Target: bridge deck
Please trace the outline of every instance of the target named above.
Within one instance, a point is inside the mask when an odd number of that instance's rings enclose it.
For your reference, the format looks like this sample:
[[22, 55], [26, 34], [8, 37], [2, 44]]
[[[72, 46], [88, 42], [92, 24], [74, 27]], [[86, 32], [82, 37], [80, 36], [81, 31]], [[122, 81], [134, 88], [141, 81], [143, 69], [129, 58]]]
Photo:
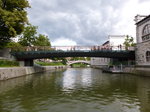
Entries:
[[77, 51], [24, 51], [16, 52], [14, 51], [10, 53], [18, 59], [18, 60], [33, 59], [51, 58], [58, 57], [102, 57], [111, 58], [126, 59], [135, 59], [135, 51], [121, 50], [101, 50], [93, 51], [95, 50], [91, 51], [92, 50], [79, 51], [75, 50]]

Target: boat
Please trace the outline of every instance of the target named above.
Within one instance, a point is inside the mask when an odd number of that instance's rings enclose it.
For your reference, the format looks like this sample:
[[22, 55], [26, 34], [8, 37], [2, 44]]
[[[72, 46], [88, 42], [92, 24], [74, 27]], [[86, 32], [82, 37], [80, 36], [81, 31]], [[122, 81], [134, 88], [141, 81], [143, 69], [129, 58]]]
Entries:
[[110, 67], [108, 67], [102, 68], [102, 72], [105, 73], [114, 73], [117, 74], [115, 73], [121, 74], [119, 73], [124, 73], [122, 68], [114, 66]]

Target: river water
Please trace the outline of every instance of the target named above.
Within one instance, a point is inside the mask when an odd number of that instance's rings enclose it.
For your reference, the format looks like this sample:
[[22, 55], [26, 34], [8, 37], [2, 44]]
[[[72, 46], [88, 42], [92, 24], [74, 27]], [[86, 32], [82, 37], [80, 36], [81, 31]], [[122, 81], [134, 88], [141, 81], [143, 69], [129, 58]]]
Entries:
[[150, 112], [150, 77], [142, 77], [124, 74], [112, 74], [102, 73], [100, 69], [84, 68], [69, 68], [65, 70], [60, 70], [51, 72], [41, 73], [36, 74], [22, 77], [0, 82], [0, 112]]

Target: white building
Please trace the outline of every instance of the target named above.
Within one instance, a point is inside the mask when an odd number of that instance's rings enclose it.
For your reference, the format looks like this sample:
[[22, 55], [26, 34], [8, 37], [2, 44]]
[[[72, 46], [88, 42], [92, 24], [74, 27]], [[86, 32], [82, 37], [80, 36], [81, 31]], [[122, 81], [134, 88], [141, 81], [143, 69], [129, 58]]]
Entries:
[[135, 16], [135, 20], [137, 20], [136, 23], [136, 35], [137, 41], [136, 56], [136, 64], [142, 66], [146, 66], [150, 65], [150, 15], [145, 17], [146, 18], [140, 18], [140, 15], [136, 15], [138, 16]]
[[[111, 47], [113, 51], [114, 50], [123, 50], [124, 49], [123, 44], [125, 40], [126, 36], [127, 35], [109, 35], [108, 37], [108, 41], [103, 44], [102, 46], [105, 47]], [[95, 66], [102, 67], [109, 65], [111, 60], [110, 58], [102, 58], [92, 57], [91, 60], [91, 66]]]
[[[108, 37], [109, 41], [109, 45], [112, 46], [112, 50], [123, 50], [126, 49], [122, 46], [125, 46], [123, 44], [125, 41], [126, 35], [109, 35]], [[121, 49], [120, 47], [121, 45]]]

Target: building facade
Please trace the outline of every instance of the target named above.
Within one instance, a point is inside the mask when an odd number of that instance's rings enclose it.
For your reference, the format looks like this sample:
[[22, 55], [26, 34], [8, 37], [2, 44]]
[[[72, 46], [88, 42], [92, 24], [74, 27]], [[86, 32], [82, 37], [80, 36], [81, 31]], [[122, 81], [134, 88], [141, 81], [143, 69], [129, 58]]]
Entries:
[[[109, 35], [108, 37], [108, 41], [105, 42], [102, 46], [102, 47], [108, 49], [106, 48], [111, 48], [113, 50], [124, 50], [125, 48], [123, 46], [124, 40], [125, 42], [126, 35]], [[108, 66], [110, 64], [111, 60], [110, 58], [102, 58], [92, 57], [91, 60], [91, 66], [96, 66], [101, 68], [102, 67]]]
[[[110, 63], [110, 58], [104, 58], [92, 57], [91, 60], [91, 66], [97, 66], [101, 67], [106, 66]], [[107, 41], [102, 45], [103, 47], [103, 49], [108, 48], [110, 47], [110, 43], [111, 42]]]
[[145, 17], [146, 18], [142, 18], [141, 20], [136, 19], [141, 17], [138, 17], [141, 15], [137, 15], [136, 17], [135, 15], [135, 20], [139, 20], [137, 21], [136, 22], [136, 36], [137, 40], [136, 55], [136, 64], [140, 66], [150, 66], [150, 15]]

